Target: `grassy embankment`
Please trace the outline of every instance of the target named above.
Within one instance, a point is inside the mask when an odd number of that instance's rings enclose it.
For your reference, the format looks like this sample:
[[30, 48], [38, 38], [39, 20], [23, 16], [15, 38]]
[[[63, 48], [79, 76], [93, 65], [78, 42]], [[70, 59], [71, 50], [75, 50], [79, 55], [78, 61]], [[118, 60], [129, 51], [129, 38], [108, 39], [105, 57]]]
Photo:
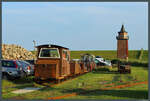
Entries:
[[[73, 51], [69, 52], [71, 53], [71, 59], [80, 59], [80, 55], [86, 53], [92, 54], [96, 56], [100, 56], [106, 59], [112, 60], [117, 58], [117, 52], [114, 50], [101, 50], [103, 51], [99, 50], [94, 50], [92, 51]], [[146, 62], [144, 63], [148, 62], [148, 50], [144, 50], [143, 53], [143, 54], [140, 60], [139, 59], [140, 54], [141, 50], [129, 50], [129, 61]], [[34, 51], [30, 51], [33, 53], [34, 53]]]
[[[71, 56], [72, 60], [74, 58], [80, 58], [80, 55], [86, 53], [92, 54], [96, 56], [102, 56], [104, 58], [112, 60], [112, 59], [116, 59], [117, 57], [117, 52], [112, 50], [113, 51], [105, 50], [107, 51], [103, 51], [97, 50], [99, 51], [71, 51]], [[140, 51], [142, 50], [129, 50], [129, 61], [135, 61], [139, 60], [138, 57], [139, 59]], [[149, 51], [145, 50], [143, 51], [143, 55], [140, 61], [142, 61], [145, 62], [143, 61], [147, 62], [148, 60], [148, 52]]]

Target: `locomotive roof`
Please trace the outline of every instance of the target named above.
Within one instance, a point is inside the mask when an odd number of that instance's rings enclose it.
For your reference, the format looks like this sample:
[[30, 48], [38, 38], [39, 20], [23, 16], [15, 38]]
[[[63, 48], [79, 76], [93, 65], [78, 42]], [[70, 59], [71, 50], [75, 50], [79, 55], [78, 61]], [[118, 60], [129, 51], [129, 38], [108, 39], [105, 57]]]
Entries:
[[61, 48], [70, 49], [62, 46], [51, 44], [45, 44], [43, 45], [36, 46], [36, 48], [41, 47], [52, 47]]

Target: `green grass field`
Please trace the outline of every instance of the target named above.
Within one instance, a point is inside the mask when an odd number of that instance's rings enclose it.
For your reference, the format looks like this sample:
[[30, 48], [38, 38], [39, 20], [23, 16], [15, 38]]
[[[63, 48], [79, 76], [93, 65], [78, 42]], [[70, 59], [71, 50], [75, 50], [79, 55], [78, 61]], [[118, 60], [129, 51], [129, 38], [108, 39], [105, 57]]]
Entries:
[[[61, 96], [68, 94], [77, 93], [77, 96], [75, 96], [63, 98], [61, 99], [148, 99], [148, 84], [142, 84], [129, 87], [121, 88], [116, 88], [108, 90], [101, 90], [104, 88], [111, 87], [119, 85], [130, 84], [126, 82], [128, 82], [133, 83], [145, 81], [148, 81], [148, 68], [144, 67], [132, 67], [132, 73], [130, 74], [120, 74], [116, 72], [115, 73], [116, 68], [110, 69], [106, 67], [104, 68], [100, 68], [92, 72], [87, 73], [76, 78], [72, 80], [69, 80], [59, 85], [51, 87], [45, 87], [37, 85], [33, 82], [32, 83], [32, 78], [34, 77], [28, 77], [30, 78], [23, 80], [25, 79], [13, 81], [2, 80], [2, 98], [5, 99], [49, 99], [47, 98]], [[24, 94], [14, 94], [10, 92], [14, 91], [14, 90], [26, 87], [32, 87], [30, 86], [35, 87], [33, 86], [40, 87], [44, 87], [40, 90]], [[108, 84], [112, 84], [110, 83], [114, 83], [114, 85], [106, 86], [104, 85]], [[138, 81], [133, 81], [136, 79]], [[83, 84], [84, 82], [84, 85], [80, 85]], [[122, 82], [119, 81], [122, 80]]]
[[[119, 85], [123, 85], [141, 82], [144, 81], [148, 81], [148, 51], [144, 51], [143, 55], [141, 60], [137, 59], [139, 58], [140, 51], [129, 51], [129, 60], [132, 64], [131, 65], [131, 74], [120, 74], [116, 72], [115, 72], [118, 68], [114, 67], [111, 69], [107, 67], [101, 68], [99, 68], [94, 71], [87, 73], [76, 78], [72, 80], [69, 80], [59, 85], [51, 87], [46, 87], [39, 85], [35, 84], [32, 80], [34, 78], [33, 76], [26, 78], [11, 81], [3, 80], [2, 81], [2, 98], [5, 99], [47, 99], [51, 97], [55, 97], [62, 96], [68, 94], [76, 93], [78, 95], [62, 98], [63, 99], [148, 99], [148, 84], [143, 84], [135, 85], [130, 87], [118, 88], [114, 88], [107, 90], [101, 90], [104, 88], [113, 87]], [[71, 51], [71, 58], [80, 58], [80, 54], [87, 53], [89, 53], [97, 56], [98, 55], [111, 60], [116, 58], [116, 51]], [[13, 94], [12, 91], [22, 88], [26, 88], [24, 87], [41, 87], [42, 89], [32, 92], [24, 94]], [[108, 84], [109, 84], [113, 84], [114, 85], [104, 86]]]

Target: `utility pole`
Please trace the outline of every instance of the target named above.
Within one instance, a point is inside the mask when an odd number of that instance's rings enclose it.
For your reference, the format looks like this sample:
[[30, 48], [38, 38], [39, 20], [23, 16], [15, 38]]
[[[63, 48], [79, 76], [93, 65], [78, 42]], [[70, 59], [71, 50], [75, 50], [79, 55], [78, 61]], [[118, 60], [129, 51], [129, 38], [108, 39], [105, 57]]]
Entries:
[[[36, 52], [35, 47], [36, 49], [36, 44], [35, 40], [33, 40], [34, 48], [34, 53], [36, 57]], [[34, 56], [34, 58], [34, 64], [36, 61]]]

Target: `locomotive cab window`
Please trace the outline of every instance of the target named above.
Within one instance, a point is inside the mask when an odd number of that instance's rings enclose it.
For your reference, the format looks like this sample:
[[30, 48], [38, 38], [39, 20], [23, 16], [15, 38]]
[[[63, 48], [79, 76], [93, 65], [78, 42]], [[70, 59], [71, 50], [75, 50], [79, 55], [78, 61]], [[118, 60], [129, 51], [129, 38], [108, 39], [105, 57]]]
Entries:
[[60, 58], [59, 52], [57, 48], [41, 48], [40, 51], [39, 58]]
[[68, 51], [63, 49], [63, 58], [69, 61], [69, 56], [67, 52]]
[[63, 58], [67, 59], [67, 51], [65, 50], [63, 50]]

